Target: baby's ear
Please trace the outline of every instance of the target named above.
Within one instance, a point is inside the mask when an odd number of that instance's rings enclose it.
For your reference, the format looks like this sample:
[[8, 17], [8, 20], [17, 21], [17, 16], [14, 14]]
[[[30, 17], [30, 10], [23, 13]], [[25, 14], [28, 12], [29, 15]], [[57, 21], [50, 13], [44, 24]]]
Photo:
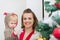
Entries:
[[18, 25], [18, 21], [17, 20], [16, 25]]

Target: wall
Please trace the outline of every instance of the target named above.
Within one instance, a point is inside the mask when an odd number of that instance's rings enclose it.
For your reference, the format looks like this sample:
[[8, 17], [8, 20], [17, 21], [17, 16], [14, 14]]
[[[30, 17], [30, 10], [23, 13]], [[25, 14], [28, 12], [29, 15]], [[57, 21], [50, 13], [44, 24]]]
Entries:
[[[48, 18], [49, 13], [45, 11], [45, 6], [44, 8], [44, 19], [48, 19], [49, 17]], [[50, 3], [50, 5], [55, 3], [55, 0], [50, 1], [52, 0], [44, 0], [44, 2], [47, 1], [51, 2]]]
[[27, 8], [31, 8], [32, 10], [36, 15], [39, 21], [42, 19], [42, 0], [27, 0]]

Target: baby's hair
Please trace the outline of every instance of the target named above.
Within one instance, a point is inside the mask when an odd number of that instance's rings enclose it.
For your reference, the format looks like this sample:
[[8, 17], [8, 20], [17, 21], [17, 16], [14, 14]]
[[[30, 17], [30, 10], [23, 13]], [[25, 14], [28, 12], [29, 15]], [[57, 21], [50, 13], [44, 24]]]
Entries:
[[16, 15], [18, 18], [17, 14], [13, 13], [10, 15], [12, 16]]
[[[18, 15], [14, 13], [7, 13], [6, 17], [5, 15], [5, 21], [4, 19], [5, 25], [7, 25], [9, 21], [13, 19], [13, 20], [17, 20], [18, 22]], [[6, 14], [6, 13], [5, 12], [5, 14]]]
[[13, 19], [15, 18], [17, 20], [18, 20], [18, 16], [16, 14], [12, 13], [10, 17], [13, 17], [10, 19], [14, 18]]

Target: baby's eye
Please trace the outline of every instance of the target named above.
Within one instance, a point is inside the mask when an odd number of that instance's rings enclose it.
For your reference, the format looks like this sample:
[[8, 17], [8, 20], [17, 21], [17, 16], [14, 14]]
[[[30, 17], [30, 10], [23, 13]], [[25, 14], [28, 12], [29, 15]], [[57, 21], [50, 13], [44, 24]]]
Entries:
[[16, 24], [15, 22], [14, 24]]
[[12, 22], [11, 24], [13, 24]]
[[10, 23], [13, 24], [17, 24], [15, 23]]

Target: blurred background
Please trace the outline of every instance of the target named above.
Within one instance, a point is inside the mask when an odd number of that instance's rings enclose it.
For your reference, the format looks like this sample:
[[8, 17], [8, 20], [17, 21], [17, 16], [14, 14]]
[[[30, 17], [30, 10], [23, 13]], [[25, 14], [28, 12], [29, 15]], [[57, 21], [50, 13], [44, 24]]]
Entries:
[[[0, 0], [0, 40], [4, 40], [4, 28], [5, 30], [4, 19], [5, 17], [4, 12], [11, 13], [13, 12], [17, 14], [18, 16], [18, 25], [16, 29], [20, 31], [19, 32], [21, 31], [21, 16], [23, 12], [23, 10], [27, 9], [25, 8], [30, 8], [36, 15], [39, 21], [43, 19], [43, 16], [42, 9], [43, 11], [42, 6], [42, 1], [44, 0]], [[46, 13], [44, 17], [46, 16], [47, 18]]]

